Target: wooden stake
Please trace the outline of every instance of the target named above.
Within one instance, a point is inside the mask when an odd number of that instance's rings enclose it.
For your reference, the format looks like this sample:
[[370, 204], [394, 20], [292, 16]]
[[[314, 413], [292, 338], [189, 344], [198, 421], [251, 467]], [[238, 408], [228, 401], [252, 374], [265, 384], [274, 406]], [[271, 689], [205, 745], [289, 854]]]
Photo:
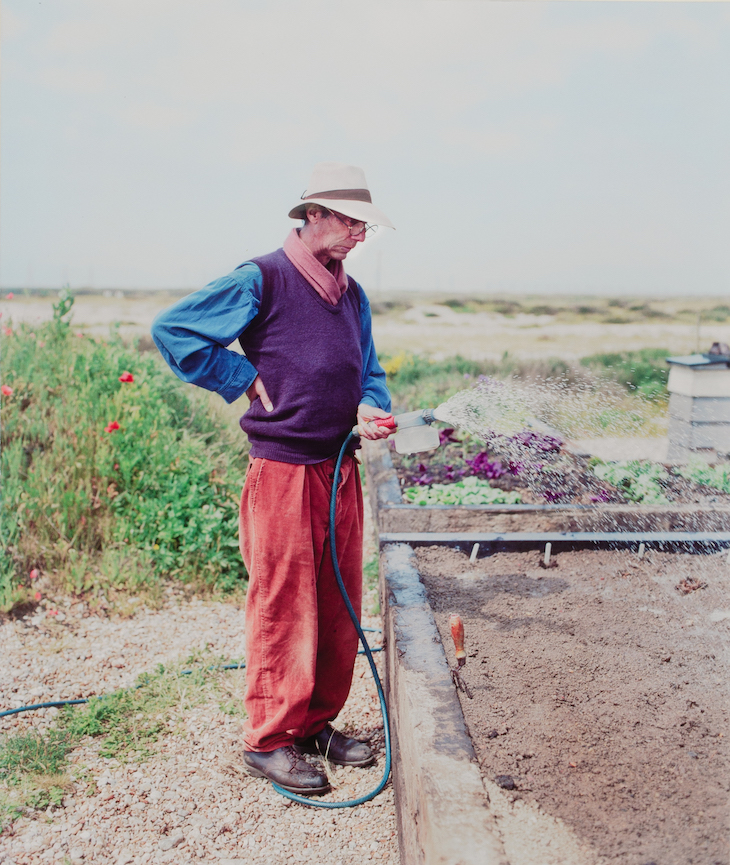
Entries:
[[470, 564], [474, 564], [477, 558], [478, 553], [480, 548], [480, 543], [475, 543], [472, 549], [469, 560]]
[[645, 551], [645, 546], [644, 542], [639, 543], [638, 554], [638, 558], [641, 559], [643, 558]]

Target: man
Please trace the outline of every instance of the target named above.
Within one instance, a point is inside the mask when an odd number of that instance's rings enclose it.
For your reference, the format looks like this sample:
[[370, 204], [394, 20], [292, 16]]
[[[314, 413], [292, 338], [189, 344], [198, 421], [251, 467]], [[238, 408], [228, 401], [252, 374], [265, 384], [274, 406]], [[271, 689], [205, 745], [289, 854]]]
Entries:
[[[288, 216], [305, 221], [301, 229], [292, 229], [282, 249], [248, 262], [157, 316], [151, 332], [163, 356], [180, 378], [217, 392], [229, 403], [246, 393], [251, 403], [240, 424], [251, 442], [250, 459], [240, 510], [240, 548], [249, 576], [246, 610], [247, 685], [244, 762], [250, 775], [269, 779], [294, 792], [317, 795], [330, 789], [325, 774], [300, 757], [301, 753], [320, 753], [340, 765], [368, 766], [375, 760], [368, 745], [334, 731], [330, 723], [342, 708], [349, 694], [358, 640], [335, 581], [327, 537], [330, 499], [336, 455], [355, 422], [361, 436], [370, 439], [385, 438], [389, 431], [373, 423], [390, 412], [390, 396], [373, 346], [369, 303], [361, 287], [344, 272], [343, 259], [377, 225], [394, 226], [373, 204], [362, 169], [338, 163], [320, 163], [315, 167], [307, 190]], [[353, 606], [360, 610], [362, 589], [362, 497], [357, 463], [352, 453], [344, 459], [337, 503], [336, 544], [340, 569]], [[238, 338], [245, 357], [225, 348]]]

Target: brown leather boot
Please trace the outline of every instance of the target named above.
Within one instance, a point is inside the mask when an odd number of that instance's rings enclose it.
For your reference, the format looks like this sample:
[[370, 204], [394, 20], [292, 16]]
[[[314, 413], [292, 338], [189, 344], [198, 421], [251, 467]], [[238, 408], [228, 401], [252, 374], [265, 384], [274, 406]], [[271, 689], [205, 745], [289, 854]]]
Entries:
[[364, 767], [372, 765], [375, 761], [375, 757], [367, 743], [346, 736], [327, 724], [323, 730], [308, 739], [298, 741], [294, 744], [299, 753], [320, 754], [330, 762], [338, 765], [358, 767]]
[[325, 775], [319, 772], [302, 758], [292, 745], [281, 747], [270, 752], [244, 752], [244, 763], [247, 771], [251, 776], [265, 778], [279, 785], [288, 791], [304, 795], [321, 794], [329, 792], [330, 786]]

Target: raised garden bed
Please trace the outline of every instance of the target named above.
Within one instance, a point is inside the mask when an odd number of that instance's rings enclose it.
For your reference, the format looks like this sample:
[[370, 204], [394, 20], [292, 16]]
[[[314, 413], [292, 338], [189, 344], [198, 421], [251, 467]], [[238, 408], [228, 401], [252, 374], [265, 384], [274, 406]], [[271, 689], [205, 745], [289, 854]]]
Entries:
[[[380, 442], [366, 446], [368, 481], [376, 524], [381, 536], [381, 579], [387, 653], [387, 686], [395, 744], [394, 780], [404, 863], [510, 863], [514, 865], [643, 865], [647, 863], [712, 865], [730, 861], [725, 821], [730, 787], [730, 767], [724, 745], [730, 708], [726, 686], [730, 643], [730, 571], [726, 551], [703, 554], [650, 551], [640, 560], [635, 549], [560, 551], [551, 560], [557, 567], [542, 569], [538, 552], [495, 552], [500, 545], [491, 543], [473, 565], [463, 551], [468, 533], [523, 533], [650, 531], [725, 533], [710, 546], [688, 544], [695, 551], [728, 546], [730, 507], [723, 502], [661, 504], [537, 504], [447, 507], [404, 504], [388, 447]], [[465, 673], [476, 699], [464, 701], [467, 735], [451, 713], [458, 704], [442, 643], [451, 644], [444, 625], [450, 611], [465, 618], [469, 656]], [[415, 546], [390, 540], [419, 532], [450, 532], [449, 546]], [[475, 789], [473, 768], [478, 759], [484, 794]], [[465, 843], [448, 847], [455, 836]], [[567, 537], [560, 550], [576, 542]], [[415, 542], [428, 545], [427, 534]]]
[[[569, 842], [584, 852], [583, 862], [674, 865], [727, 863], [730, 852], [727, 831], [730, 767], [727, 744], [730, 698], [726, 685], [730, 671], [730, 571], [725, 553], [696, 555], [650, 552], [641, 561], [631, 551], [571, 551], [553, 557], [556, 568], [542, 569], [536, 552], [494, 554], [471, 563], [462, 552], [437, 546], [417, 549], [414, 556], [448, 656], [453, 663], [447, 616], [459, 612], [465, 623], [468, 658], [464, 673], [474, 698], [459, 697], [484, 780], [498, 816], [520, 800], [552, 824], [552, 852], [563, 862], [556, 847]], [[509, 837], [502, 838], [511, 865], [541, 865], [553, 859], [516, 855]]]

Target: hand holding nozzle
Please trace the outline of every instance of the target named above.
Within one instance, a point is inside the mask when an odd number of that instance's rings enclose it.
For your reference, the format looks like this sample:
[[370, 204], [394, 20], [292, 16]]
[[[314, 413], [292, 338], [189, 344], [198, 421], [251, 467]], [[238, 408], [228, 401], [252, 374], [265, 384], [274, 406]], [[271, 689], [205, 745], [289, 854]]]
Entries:
[[392, 433], [396, 431], [397, 425], [393, 415], [381, 409], [363, 403], [358, 406], [357, 425], [352, 431], [366, 439], [374, 440], [386, 438]]
[[457, 666], [451, 669], [452, 679], [457, 689], [463, 691], [469, 699], [473, 699], [473, 695], [461, 673], [461, 669], [466, 663], [466, 653], [464, 647], [464, 628], [462, 618], [457, 614], [451, 614], [449, 620], [450, 629], [455, 648], [455, 654], [457, 662]]
[[358, 409], [358, 425], [352, 429], [354, 433], [371, 440], [387, 438], [391, 433], [396, 433], [394, 440], [396, 451], [401, 454], [415, 453], [436, 449], [440, 443], [439, 433], [431, 427], [435, 420], [443, 420], [439, 407], [435, 409], [422, 409], [393, 416], [380, 409], [362, 403]]
[[397, 430], [397, 424], [394, 416], [391, 414], [386, 417], [380, 418], [376, 418], [373, 422], [378, 426], [387, 428], [391, 431]]

